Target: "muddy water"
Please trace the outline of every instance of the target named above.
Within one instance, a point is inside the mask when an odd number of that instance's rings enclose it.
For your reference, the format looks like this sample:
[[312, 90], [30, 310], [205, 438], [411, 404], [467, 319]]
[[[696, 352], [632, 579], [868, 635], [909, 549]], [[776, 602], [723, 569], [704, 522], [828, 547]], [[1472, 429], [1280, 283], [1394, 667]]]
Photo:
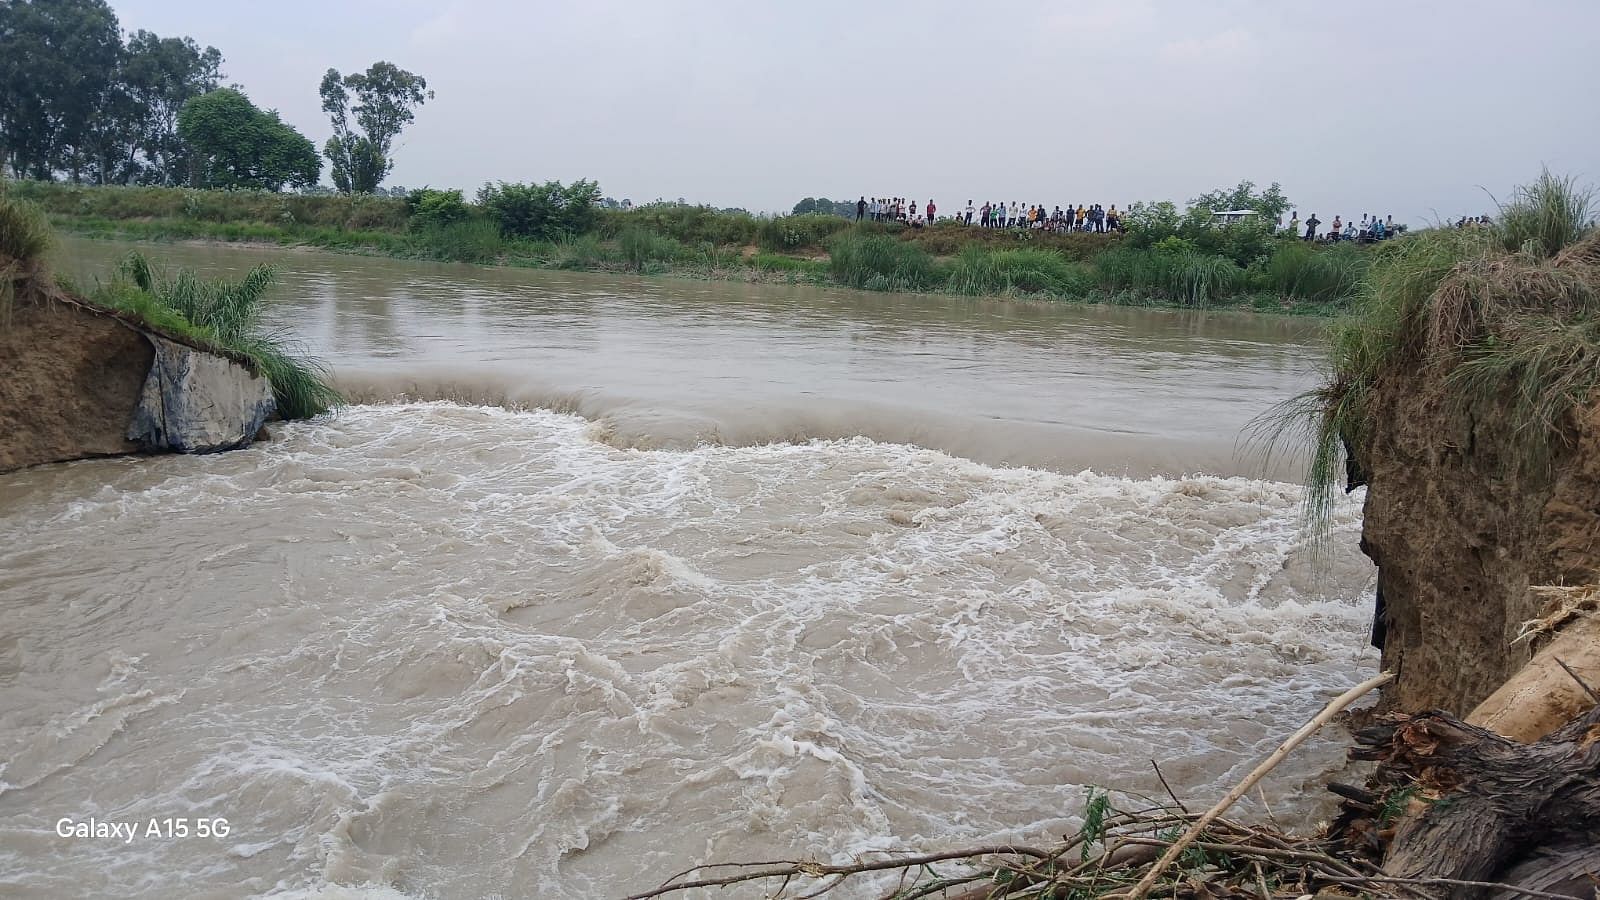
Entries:
[[[611, 896], [646, 887], [693, 862], [802, 856], [838, 859], [873, 849], [1048, 836], [1068, 828], [1090, 783], [1157, 794], [1152, 756], [1179, 792], [1209, 799], [1331, 695], [1372, 670], [1365, 639], [1371, 569], [1354, 549], [1358, 507], [1344, 503], [1320, 578], [1295, 528], [1300, 492], [1232, 451], [1239, 424], [1309, 381], [1317, 340], [1302, 323], [864, 295], [806, 289], [474, 270], [290, 253], [277, 321], [291, 324], [367, 403], [327, 421], [281, 427], [273, 443], [218, 457], [97, 460], [0, 477], [0, 893], [152, 896], [325, 895], [336, 887], [378, 897]], [[1280, 820], [1305, 821], [1320, 811], [1302, 789], [1341, 763], [1333, 735], [1304, 749], [1267, 781], [1266, 799]], [[149, 818], [227, 818], [226, 838], [148, 836]], [[57, 837], [60, 818], [141, 823], [134, 840]], [[235, 269], [261, 259], [260, 251], [174, 249], [186, 264]], [[92, 244], [78, 258], [103, 260], [117, 248]]]

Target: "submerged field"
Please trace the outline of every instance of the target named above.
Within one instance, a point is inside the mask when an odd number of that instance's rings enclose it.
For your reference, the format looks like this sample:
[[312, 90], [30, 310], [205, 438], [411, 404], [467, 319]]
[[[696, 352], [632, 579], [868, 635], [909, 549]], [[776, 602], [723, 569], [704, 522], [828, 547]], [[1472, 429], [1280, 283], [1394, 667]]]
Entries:
[[1170, 236], [1156, 242], [1141, 234], [1049, 234], [940, 224], [923, 230], [870, 222], [857, 224], [837, 216], [805, 215], [766, 219], [703, 207], [659, 205], [626, 210], [591, 210], [572, 226], [507, 228], [487, 207], [463, 202], [457, 192], [421, 191], [421, 197], [321, 196], [16, 182], [10, 191], [46, 208], [57, 227], [85, 236], [148, 240], [210, 240], [310, 246], [351, 253], [496, 265], [844, 286], [870, 290], [928, 292], [1143, 306], [1218, 307], [1301, 314], [1334, 314], [1347, 306], [1366, 270], [1371, 250], [1350, 246], [1316, 247], [1256, 230], [1222, 227], [1193, 239]]

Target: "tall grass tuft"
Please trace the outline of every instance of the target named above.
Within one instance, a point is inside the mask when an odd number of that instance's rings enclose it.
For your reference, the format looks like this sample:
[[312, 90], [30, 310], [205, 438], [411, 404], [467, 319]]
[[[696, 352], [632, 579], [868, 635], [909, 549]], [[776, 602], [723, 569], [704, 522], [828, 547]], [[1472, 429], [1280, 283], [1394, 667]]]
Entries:
[[1595, 400], [1600, 387], [1600, 235], [1581, 221], [1589, 202], [1566, 180], [1544, 173], [1534, 184], [1519, 189], [1502, 224], [1493, 231], [1437, 229], [1401, 238], [1382, 248], [1367, 274], [1352, 310], [1332, 327], [1331, 370], [1323, 385], [1284, 404], [1260, 419], [1256, 426], [1269, 444], [1295, 434], [1309, 438], [1312, 450], [1307, 476], [1306, 514], [1315, 536], [1324, 536], [1345, 452], [1368, 445], [1376, 427], [1371, 397], [1386, 385], [1399, 391], [1436, 390], [1444, 407], [1461, 413], [1481, 403], [1505, 418], [1520, 437], [1504, 461], [1522, 472], [1543, 470], [1563, 436], [1573, 409]]
[[650, 263], [669, 263], [684, 255], [685, 249], [678, 240], [634, 226], [628, 226], [619, 233], [618, 242], [624, 263], [631, 270], [642, 273]]
[[1551, 257], [1578, 240], [1593, 224], [1594, 195], [1592, 190], [1580, 187], [1573, 177], [1557, 177], [1545, 169], [1534, 182], [1517, 188], [1509, 202], [1501, 206], [1496, 230], [1503, 247], [1510, 252], [1521, 252], [1536, 256]]
[[417, 255], [448, 261], [482, 264], [495, 263], [506, 253], [508, 243], [495, 223], [480, 217], [434, 224], [424, 224], [411, 234], [410, 238]]
[[1326, 248], [1318, 248], [1301, 241], [1288, 241], [1281, 244], [1267, 261], [1264, 272], [1267, 287], [1281, 295], [1313, 303], [1336, 303], [1352, 298], [1365, 276], [1372, 259], [1371, 251], [1351, 245]]
[[843, 217], [825, 214], [803, 214], [777, 217], [761, 221], [757, 229], [756, 240], [760, 249], [769, 252], [791, 252], [799, 250], [821, 248], [829, 238], [851, 226], [851, 222]]
[[1133, 290], [1196, 307], [1203, 307], [1237, 292], [1244, 282], [1243, 270], [1226, 257], [1182, 249], [1169, 251], [1160, 249], [1147, 251], [1130, 248], [1116, 248], [1104, 252], [1095, 259], [1095, 268], [1102, 285], [1111, 290]]
[[4, 183], [0, 181], [0, 326], [9, 325], [12, 305], [18, 296], [41, 289], [49, 278], [44, 268], [45, 256], [54, 241], [53, 232], [43, 211], [33, 203], [12, 197], [7, 190]]
[[870, 290], [893, 291], [914, 291], [926, 289], [934, 284], [936, 277], [932, 257], [918, 247], [885, 235], [865, 234], [852, 231], [837, 235], [830, 244], [830, 272], [837, 281], [848, 286]]
[[961, 250], [952, 263], [947, 282], [948, 289], [956, 293], [971, 295], [988, 295], [1009, 293], [1044, 294], [1061, 297], [1081, 297], [1093, 289], [1093, 279], [1085, 269], [1052, 250], [1025, 248], [994, 251], [977, 245], [969, 245]]
[[143, 254], [132, 252], [119, 264], [117, 280], [100, 288], [93, 297], [96, 302], [134, 314], [154, 325], [248, 357], [271, 384], [279, 414], [288, 419], [311, 418], [343, 401], [327, 381], [327, 371], [321, 363], [304, 355], [285, 335], [265, 329], [262, 322], [262, 302], [276, 275], [269, 266], [258, 266], [237, 280], [204, 280], [188, 269], [169, 274], [158, 271]]
[[583, 270], [593, 268], [602, 261], [604, 253], [597, 236], [591, 233], [567, 238], [554, 245], [549, 263], [555, 268], [569, 270]]

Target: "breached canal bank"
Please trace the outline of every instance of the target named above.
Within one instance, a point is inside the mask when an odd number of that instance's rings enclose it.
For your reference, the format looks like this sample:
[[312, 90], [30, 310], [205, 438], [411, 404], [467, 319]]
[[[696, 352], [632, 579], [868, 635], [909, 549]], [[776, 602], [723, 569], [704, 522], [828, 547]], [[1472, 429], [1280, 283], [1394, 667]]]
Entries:
[[0, 472], [53, 462], [132, 453], [206, 453], [249, 446], [276, 408], [270, 383], [245, 360], [214, 348], [199, 347], [177, 335], [159, 333], [125, 316], [64, 295], [17, 301], [0, 333], [0, 366], [7, 374], [0, 387]]

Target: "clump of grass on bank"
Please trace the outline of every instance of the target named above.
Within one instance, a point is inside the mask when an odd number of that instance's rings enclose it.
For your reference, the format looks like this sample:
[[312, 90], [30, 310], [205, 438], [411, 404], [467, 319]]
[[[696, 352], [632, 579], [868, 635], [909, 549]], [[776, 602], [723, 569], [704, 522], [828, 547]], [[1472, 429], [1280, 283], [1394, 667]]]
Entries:
[[821, 249], [831, 237], [851, 227], [851, 222], [843, 217], [824, 214], [804, 214], [777, 217], [760, 221], [755, 238], [760, 249], [769, 252], [792, 252]]
[[618, 236], [618, 243], [623, 261], [628, 268], [637, 272], [644, 272], [652, 263], [669, 264], [685, 255], [685, 248], [679, 240], [634, 226], [628, 226]]
[[1318, 248], [1301, 241], [1286, 241], [1275, 250], [1260, 273], [1261, 286], [1282, 295], [1313, 303], [1331, 303], [1353, 296], [1364, 278], [1372, 257], [1372, 251], [1347, 244], [1329, 248]]
[[976, 245], [969, 245], [960, 252], [953, 262], [947, 281], [947, 288], [956, 293], [971, 295], [996, 295], [1010, 293], [1047, 294], [1059, 297], [1084, 297], [1094, 288], [1094, 278], [1087, 270], [1050, 250], [1025, 248], [998, 250], [988, 250]]
[[158, 272], [144, 255], [134, 252], [121, 262], [116, 278], [91, 293], [91, 300], [101, 305], [127, 312], [157, 328], [178, 333], [201, 343], [237, 353], [249, 359], [271, 384], [279, 414], [287, 419], [309, 418], [327, 411], [343, 400], [326, 381], [327, 373], [320, 363], [298, 352], [285, 336], [267, 330], [261, 321], [263, 297], [276, 279], [272, 268], [260, 265], [238, 280], [204, 280], [188, 269], [169, 274]]
[[1101, 285], [1110, 290], [1135, 290], [1188, 306], [1202, 308], [1237, 291], [1243, 280], [1243, 271], [1229, 259], [1182, 248], [1166, 248], [1159, 246], [1151, 250], [1120, 248], [1107, 251], [1096, 258], [1095, 265]]
[[11, 306], [18, 296], [47, 287], [49, 275], [44, 268], [45, 257], [54, 240], [53, 232], [43, 211], [34, 204], [10, 196], [4, 184], [0, 182], [0, 326], [9, 323]]
[[1415, 382], [1430, 370], [1442, 376], [1445, 401], [1459, 408], [1481, 401], [1502, 403], [1514, 429], [1522, 435], [1508, 464], [1525, 469], [1544, 465], [1576, 406], [1593, 400], [1600, 383], [1600, 238], [1589, 221], [1590, 193], [1546, 173], [1503, 206], [1497, 229], [1435, 229], [1398, 239], [1381, 249], [1367, 274], [1353, 309], [1332, 328], [1331, 374], [1325, 384], [1280, 406], [1258, 422], [1258, 432], [1270, 443], [1297, 433], [1308, 438], [1313, 451], [1307, 474], [1307, 516], [1317, 535], [1324, 535], [1346, 447], [1365, 447], [1374, 430], [1372, 395], [1395, 378]]
[[920, 248], [885, 235], [866, 234], [852, 231], [840, 234], [830, 244], [830, 273], [841, 284], [862, 289], [884, 291], [922, 291], [937, 283], [933, 258]]

